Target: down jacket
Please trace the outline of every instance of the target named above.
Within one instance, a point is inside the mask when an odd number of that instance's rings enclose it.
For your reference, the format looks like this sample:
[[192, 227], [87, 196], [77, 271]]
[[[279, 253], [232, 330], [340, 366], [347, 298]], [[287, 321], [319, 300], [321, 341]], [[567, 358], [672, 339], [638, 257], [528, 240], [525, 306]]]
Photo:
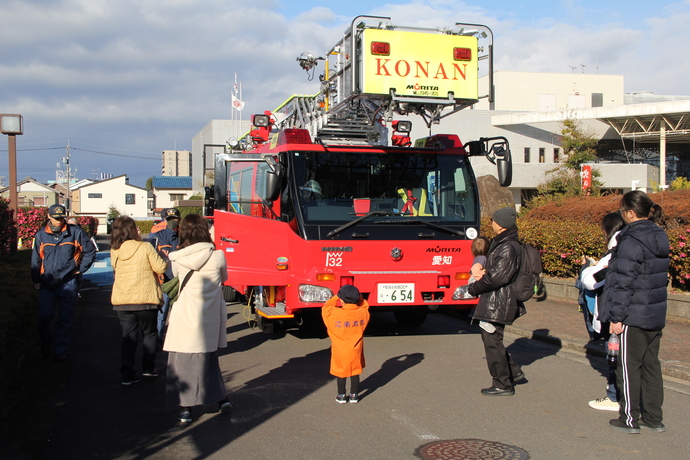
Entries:
[[[112, 291], [111, 300], [114, 310], [129, 310], [156, 309], [162, 302], [162, 294], [157, 275], [165, 272], [167, 264], [149, 243], [133, 240], [127, 240], [117, 249], [111, 249], [111, 263], [115, 273], [115, 279]], [[138, 307], [119, 307], [125, 305]]]
[[526, 312], [524, 304], [516, 299], [512, 286], [520, 266], [519, 242], [517, 228], [513, 227], [502, 232], [492, 240], [487, 255], [487, 261], [485, 267], [486, 272], [482, 278], [468, 286], [468, 291], [471, 295], [481, 297], [474, 314], [475, 319], [490, 322], [511, 325], [513, 321]]
[[334, 376], [343, 378], [361, 374], [365, 365], [365, 361], [363, 349], [363, 335], [370, 318], [369, 306], [366, 300], [362, 300], [359, 304], [344, 303], [338, 296], [334, 296], [326, 302], [322, 309], [322, 316], [332, 343], [331, 351], [330, 372]]
[[170, 253], [169, 257], [172, 264], [173, 274], [183, 281], [189, 270], [194, 270], [188, 281], [171, 310], [169, 324], [164, 344], [164, 350], [181, 353], [208, 353], [227, 346], [227, 333], [226, 329], [227, 311], [221, 285], [228, 277], [226, 261], [223, 251], [215, 250], [213, 243], [200, 242]]
[[648, 330], [660, 330], [664, 328], [667, 308], [667, 290], [669, 262], [669, 244], [668, 237], [664, 230], [651, 221], [645, 219], [630, 223], [624, 227], [618, 236], [618, 244], [614, 249], [608, 266], [603, 296], [605, 300], [601, 317], [602, 321], [609, 321]]

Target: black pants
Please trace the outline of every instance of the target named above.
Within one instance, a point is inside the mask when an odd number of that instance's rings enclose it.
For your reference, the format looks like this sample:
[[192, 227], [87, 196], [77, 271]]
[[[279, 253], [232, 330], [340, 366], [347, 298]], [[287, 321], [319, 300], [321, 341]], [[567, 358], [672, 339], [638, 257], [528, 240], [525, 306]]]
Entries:
[[504, 346], [503, 341], [505, 325], [496, 323], [492, 323], [496, 329], [494, 333], [489, 333], [480, 328], [485, 351], [488, 369], [492, 377], [492, 387], [503, 389], [512, 388], [512, 378], [521, 372], [520, 366], [514, 362]]
[[122, 330], [121, 363], [121, 372], [123, 379], [131, 379], [135, 377], [134, 367], [135, 363], [135, 355], [138, 344], [139, 330], [143, 335], [143, 355], [142, 362], [143, 372], [148, 372], [153, 373], [155, 369], [155, 356], [157, 341], [157, 310], [142, 310], [138, 311], [117, 311]]
[[[351, 389], [350, 394], [356, 394], [359, 392], [358, 387], [359, 387], [360, 377], [359, 375], [355, 375], [350, 377]], [[346, 378], [336, 377], [337, 382], [338, 394], [346, 394]]]
[[[658, 356], [662, 331], [651, 331], [624, 325], [620, 336], [621, 344], [620, 349], [619, 364], [616, 370], [616, 375], [620, 396], [619, 402], [620, 406], [619, 414], [621, 422], [631, 426], [636, 424], [641, 414], [645, 423], [652, 424], [660, 424], [663, 418], [662, 407], [664, 397], [662, 372]], [[644, 412], [640, 414], [640, 398], [642, 402]]]

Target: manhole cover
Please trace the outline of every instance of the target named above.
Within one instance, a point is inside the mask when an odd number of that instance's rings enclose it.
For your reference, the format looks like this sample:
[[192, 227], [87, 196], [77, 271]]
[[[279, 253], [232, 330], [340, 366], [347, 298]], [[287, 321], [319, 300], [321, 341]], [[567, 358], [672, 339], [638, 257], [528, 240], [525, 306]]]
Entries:
[[458, 439], [456, 440], [437, 441], [422, 446], [417, 450], [417, 455], [425, 460], [483, 460], [487, 459], [496, 460], [508, 459], [513, 460], [525, 460], [529, 459], [528, 453], [520, 448], [496, 442], [477, 439]]

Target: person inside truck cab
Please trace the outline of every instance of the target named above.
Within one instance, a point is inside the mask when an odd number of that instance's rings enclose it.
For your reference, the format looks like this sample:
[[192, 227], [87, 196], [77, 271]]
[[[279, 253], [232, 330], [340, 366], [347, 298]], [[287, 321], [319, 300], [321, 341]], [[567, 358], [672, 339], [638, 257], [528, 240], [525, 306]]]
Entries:
[[322, 188], [318, 182], [314, 180], [308, 180], [300, 189], [302, 196], [303, 201], [307, 203], [313, 200], [313, 201], [322, 200], [323, 198]]

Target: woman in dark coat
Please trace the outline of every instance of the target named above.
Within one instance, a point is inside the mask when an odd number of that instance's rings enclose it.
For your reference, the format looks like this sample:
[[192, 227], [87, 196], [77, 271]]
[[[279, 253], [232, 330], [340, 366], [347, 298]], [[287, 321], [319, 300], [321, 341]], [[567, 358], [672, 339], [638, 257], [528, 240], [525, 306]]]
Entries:
[[[618, 236], [618, 244], [614, 250], [607, 271], [607, 280], [604, 287], [602, 321], [610, 321], [610, 333], [620, 334], [620, 356], [616, 375], [621, 395], [619, 418], [609, 421], [612, 428], [629, 433], [639, 433], [641, 427], [660, 432], [665, 430], [662, 420], [663, 382], [658, 353], [667, 310], [667, 290], [669, 259], [669, 243], [666, 232], [654, 223], [661, 218], [662, 208], [653, 202], [644, 192], [636, 190], [625, 194], [620, 203], [620, 212], [627, 224]], [[643, 400], [644, 413], [640, 412], [640, 399]]]

